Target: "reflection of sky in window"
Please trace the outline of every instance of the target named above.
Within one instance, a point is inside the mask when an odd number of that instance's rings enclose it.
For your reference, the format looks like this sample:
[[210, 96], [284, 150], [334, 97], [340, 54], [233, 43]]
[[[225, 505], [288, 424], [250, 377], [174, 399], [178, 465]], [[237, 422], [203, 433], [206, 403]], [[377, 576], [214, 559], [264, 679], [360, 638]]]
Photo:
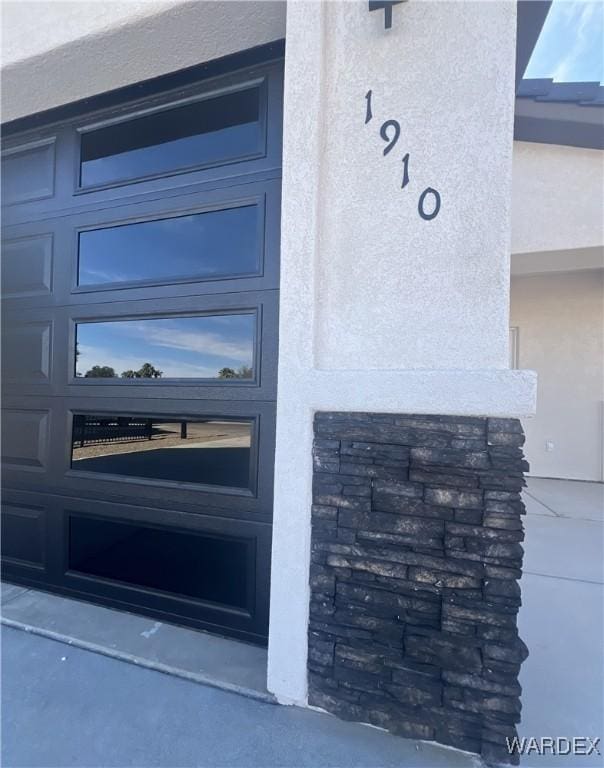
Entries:
[[138, 370], [145, 362], [164, 372], [162, 378], [215, 378], [223, 367], [236, 370], [243, 366], [252, 367], [255, 324], [255, 316], [247, 314], [234, 315], [138, 320], [77, 324], [77, 342], [78, 358], [76, 362], [77, 375], [83, 375], [95, 365], [112, 367], [118, 376], [125, 370]]
[[86, 186], [95, 185], [159, 174], [182, 168], [223, 161], [239, 156], [248, 155], [258, 151], [260, 135], [259, 123], [253, 122], [224, 128], [213, 132], [176, 139], [152, 146], [138, 148], [128, 151], [82, 162], [81, 173], [81, 185]]
[[89, 231], [80, 233], [79, 258], [79, 285], [115, 282], [170, 279], [192, 277], [206, 278], [235, 274], [252, 274], [258, 272], [259, 233], [258, 206], [246, 206], [191, 215]]
[[604, 4], [599, 0], [595, 2], [588, 0], [554, 0], [548, 14], [524, 76], [526, 78], [552, 78], [557, 82], [596, 81], [602, 82], [604, 78]]

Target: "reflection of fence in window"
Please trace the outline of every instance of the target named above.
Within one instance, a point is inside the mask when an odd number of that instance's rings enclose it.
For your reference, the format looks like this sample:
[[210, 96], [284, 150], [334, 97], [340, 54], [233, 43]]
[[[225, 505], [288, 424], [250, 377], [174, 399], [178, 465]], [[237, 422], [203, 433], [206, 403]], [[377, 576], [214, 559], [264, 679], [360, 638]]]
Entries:
[[73, 421], [73, 433], [72, 438], [74, 446], [82, 448], [87, 444], [111, 443], [138, 440], [151, 440], [153, 433], [153, 421], [149, 419], [135, 419], [131, 417], [124, 417], [101, 419], [76, 414]]
[[250, 463], [253, 428], [252, 420], [238, 421], [196, 417], [192, 419], [182, 418], [170, 420], [160, 416], [122, 416], [99, 414], [78, 414], [74, 419], [71, 459], [72, 469], [103, 474], [243, 488], [250, 487]]

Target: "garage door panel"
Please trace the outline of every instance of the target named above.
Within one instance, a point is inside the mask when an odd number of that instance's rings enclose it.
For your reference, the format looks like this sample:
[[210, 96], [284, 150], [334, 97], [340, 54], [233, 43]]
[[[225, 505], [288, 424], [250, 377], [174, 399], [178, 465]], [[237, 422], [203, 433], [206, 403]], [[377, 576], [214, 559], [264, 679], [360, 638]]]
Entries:
[[[272, 406], [250, 409], [238, 405], [228, 409], [217, 403], [213, 410], [208, 402], [180, 403], [170, 413], [163, 403], [154, 403], [154, 410], [129, 409], [125, 407], [112, 411], [88, 407], [78, 407], [72, 401], [73, 445], [70, 462], [66, 462], [62, 485], [76, 493], [86, 492], [97, 497], [118, 496], [131, 502], [160, 501], [168, 495], [172, 504], [202, 511], [209, 508], [220, 509], [223, 514], [269, 518], [272, 510], [272, 475], [270, 462], [274, 449], [274, 412]], [[145, 423], [152, 420], [152, 435], [149, 440], [145, 434]], [[83, 431], [78, 421], [88, 421], [82, 448], [80, 440]], [[103, 443], [103, 429], [108, 433], [110, 442]], [[181, 438], [183, 424], [187, 437]]]
[[88, 411], [73, 414], [73, 444], [65, 481], [66, 485], [86, 487], [90, 490], [121, 487], [122, 494], [138, 498], [144, 495], [156, 496], [169, 490], [172, 502], [194, 498], [199, 505], [210, 497], [217, 499], [222, 506], [244, 508], [258, 499], [259, 418], [248, 415], [229, 419], [223, 415], [196, 417], [180, 415], [174, 416], [144, 413], [136, 417], [129, 412], [113, 413]]
[[52, 232], [9, 240], [4, 240], [2, 248], [2, 298], [13, 298], [38, 297], [50, 295], [52, 291], [53, 243], [53, 237]]
[[5, 373], [3, 378], [5, 383], [18, 384], [22, 382], [26, 384], [50, 384], [51, 364], [52, 320], [47, 320], [29, 322], [17, 321], [13, 323], [5, 322], [3, 330], [2, 363]]
[[[263, 594], [268, 589], [271, 525], [203, 516], [186, 516], [166, 510], [103, 504], [85, 499], [63, 500], [65, 572], [63, 582], [66, 588], [102, 595], [109, 600], [135, 604], [151, 610], [183, 617], [211, 629], [226, 625], [234, 633], [251, 640], [260, 639], [266, 632], [268, 616], [262, 600], [258, 600], [258, 590]], [[171, 573], [169, 581], [157, 579], [161, 573]], [[219, 579], [215, 568], [225, 568], [225, 573]]]
[[[116, 204], [116, 199], [129, 199], [133, 201], [146, 197], [167, 197], [193, 184], [202, 185], [208, 188], [235, 183], [243, 176], [281, 175], [282, 96], [283, 69], [281, 64], [268, 64], [198, 83], [137, 102], [96, 111], [79, 120], [74, 124], [51, 131], [36, 130], [16, 138], [7, 138], [4, 144], [9, 151], [15, 146], [43, 141], [56, 136], [56, 160], [57, 168], [55, 194], [47, 199], [26, 201], [6, 208], [6, 225], [28, 222], [51, 215], [59, 216], [65, 213]], [[128, 122], [144, 112], [160, 107], [160, 111], [176, 102], [182, 102], [192, 98], [217, 95], [222, 89], [235, 91], [249, 84], [261, 82], [262, 100], [260, 107], [261, 131], [258, 151], [218, 158], [216, 163], [204, 163], [203, 158], [168, 170], [165, 173], [145, 178], [117, 180], [103, 187], [79, 188], [79, 169], [81, 136], [116, 120]]]
[[10, 395], [4, 394], [2, 400], [2, 480], [4, 489], [45, 490], [56, 486], [63, 474], [65, 465], [67, 432], [67, 411], [63, 398], [55, 398], [42, 395], [36, 396]]
[[45, 586], [50, 583], [58, 583], [62, 573], [63, 544], [60, 538], [60, 530], [57, 525], [57, 506], [55, 497], [46, 493], [40, 493], [30, 490], [17, 490], [4, 485], [2, 496], [1, 518], [2, 526], [2, 577], [33, 586]]
[[238, 281], [238, 290], [270, 287], [264, 282], [259, 285], [259, 279], [275, 272], [275, 254], [265, 247], [266, 214], [278, 196], [278, 185], [274, 181], [212, 190], [191, 189], [186, 195], [82, 213], [69, 218], [68, 225], [72, 228], [73, 250], [79, 252], [79, 264], [73, 277], [72, 292], [84, 294], [102, 292], [105, 301], [107, 292], [139, 288], [137, 297], [144, 297], [144, 288], [178, 284], [194, 283], [199, 285], [198, 293], [230, 291], [225, 282]]
[[[66, 215], [51, 221], [44, 220], [3, 227], [3, 261], [4, 301], [17, 307], [115, 302], [156, 297], [173, 297], [279, 289], [280, 178], [221, 189], [207, 190], [196, 186], [167, 200], [150, 200], [131, 205], [115, 200], [113, 207]], [[142, 255], [126, 266], [128, 255], [137, 244]], [[80, 242], [84, 244], [81, 270], [79, 266]], [[145, 251], [150, 244], [152, 248], [151, 261]], [[176, 240], [167, 238], [176, 231]], [[175, 247], [180, 254], [174, 261]]]
[[[146, 400], [161, 398], [260, 401], [275, 400], [277, 384], [277, 354], [278, 292], [272, 291], [130, 302], [111, 302], [101, 305], [16, 310], [15, 306], [6, 307], [3, 313], [3, 369], [2, 390], [6, 395], [35, 396], [122, 398], [136, 397]], [[146, 362], [162, 374], [157, 378], [126, 378], [138, 373]]]
[[5, 407], [2, 411], [2, 463], [4, 468], [37, 473], [44, 473], [48, 466], [50, 411], [34, 407], [10, 408]]
[[73, 268], [72, 232], [64, 219], [49, 220], [45, 219], [8, 227], [4, 221], [2, 231], [2, 304], [8, 310], [34, 309], [59, 306], [69, 303]]
[[50, 136], [42, 139], [17, 144], [6, 148], [2, 153], [2, 191], [3, 205], [7, 207], [17, 204], [47, 199], [54, 196], [55, 188], [55, 136]]
[[66, 338], [68, 331], [67, 319], [58, 311], [49, 306], [40, 308], [20, 307], [16, 301], [10, 304], [2, 303], [2, 390], [3, 396], [30, 397], [45, 397], [60, 394], [59, 382], [67, 357]]
[[[272, 462], [274, 454], [275, 411], [272, 403], [250, 403], [195, 400], [148, 400], [142, 409], [140, 400], [133, 398], [121, 400], [118, 407], [108, 408], [109, 400], [91, 397], [71, 398], [10, 398], [4, 403], [8, 416], [3, 419], [3, 438], [10, 447], [4, 452], [3, 479], [5, 486], [55, 494], [82, 495], [134, 504], [165, 505], [166, 496], [174, 508], [195, 514], [207, 512], [220, 516], [270, 521], [272, 514]], [[73, 418], [91, 417], [81, 450], [82, 434]], [[153, 420], [153, 439], [147, 440], [146, 423], [148, 419]], [[20, 438], [11, 446], [16, 421], [21, 431]], [[242, 424], [249, 425], [250, 437], [248, 450]], [[181, 440], [181, 424], [187, 422], [187, 439]], [[53, 426], [51, 443], [48, 426], [51, 412]], [[40, 404], [48, 406], [44, 412], [39, 409]], [[41, 417], [48, 419], [39, 426]]]
[[3, 222], [4, 226], [31, 222], [49, 217], [53, 212], [68, 208], [73, 198], [73, 186], [71, 174], [67, 169], [73, 155], [73, 142], [71, 129], [67, 126], [56, 125], [45, 127], [40, 127], [12, 136], [5, 134], [2, 145], [2, 192]]
[[[188, 515], [163, 508], [140, 507], [28, 492], [10, 491], [2, 511], [3, 532], [12, 534], [3, 541], [2, 577], [35, 586], [52, 586], [67, 594], [104, 602], [119, 608], [145, 611], [160, 618], [233, 635], [252, 642], [264, 642], [268, 624], [267, 600], [270, 576], [269, 572], [271, 537], [271, 524], [224, 519], [210, 515]], [[211, 576], [219, 558], [232, 566], [232, 578], [216, 589]], [[161, 584], [154, 577], [163, 571], [172, 571], [171, 581]], [[53, 546], [44, 545], [48, 538], [49, 527]], [[46, 552], [50, 553], [50, 563], [44, 560]], [[48, 520], [55, 520], [55, 525], [47, 525]], [[207, 546], [216, 542], [218, 547]]]
[[[179, 514], [195, 516], [211, 516], [217, 519], [232, 519], [271, 525], [273, 513], [260, 511], [260, 505], [253, 499], [247, 499], [200, 491], [188, 494], [180, 490], [166, 494], [166, 487], [162, 488], [163, 492], [152, 493], [144, 492], [127, 493], [125, 483], [97, 482], [90, 482], [88, 478], [82, 478], [82, 482], [72, 482], [67, 485], [32, 482], [26, 482], [23, 476], [11, 475], [11, 490], [18, 492], [30, 492], [48, 500], [54, 494], [69, 498], [78, 498], [84, 495], [107, 504], [121, 504], [130, 507], [143, 507], [157, 510], [162, 514], [166, 507]], [[165, 500], [169, 497], [169, 503]]]
[[[81, 305], [68, 310], [70, 359], [63, 393], [74, 396], [90, 394], [99, 397], [159, 397], [186, 399], [197, 397], [226, 400], [274, 400], [276, 393], [278, 295], [276, 291], [239, 293], [171, 299], [152, 299], [133, 302], [112, 302], [97, 306]], [[124, 373], [135, 371], [147, 362], [162, 373], [158, 378], [128, 378]], [[116, 375], [93, 376], [93, 366], [109, 367]]]
[[45, 505], [22, 503], [16, 500], [12, 502], [5, 498], [2, 505], [1, 514], [1, 525], [2, 557], [7, 563], [22, 568], [40, 570], [45, 570], [46, 550], [46, 517], [47, 511]]

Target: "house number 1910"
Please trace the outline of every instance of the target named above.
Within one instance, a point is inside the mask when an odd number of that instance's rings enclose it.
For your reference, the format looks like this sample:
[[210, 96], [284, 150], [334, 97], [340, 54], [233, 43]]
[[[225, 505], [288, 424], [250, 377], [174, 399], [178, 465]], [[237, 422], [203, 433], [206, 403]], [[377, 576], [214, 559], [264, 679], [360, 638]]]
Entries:
[[[438, 215], [441, 205], [441, 198], [439, 192], [432, 187], [428, 187], [420, 194], [418, 202], [418, 212], [421, 218], [427, 221], [434, 219]], [[388, 119], [380, 126], [380, 136], [386, 144], [383, 150], [383, 156], [388, 155], [395, 147], [399, 140], [401, 132], [400, 123], [394, 119]], [[405, 189], [410, 181], [409, 171], [410, 155], [408, 151], [402, 158], [403, 170], [401, 189]], [[365, 94], [366, 103], [365, 124], [369, 123], [373, 118], [372, 103], [372, 89]]]

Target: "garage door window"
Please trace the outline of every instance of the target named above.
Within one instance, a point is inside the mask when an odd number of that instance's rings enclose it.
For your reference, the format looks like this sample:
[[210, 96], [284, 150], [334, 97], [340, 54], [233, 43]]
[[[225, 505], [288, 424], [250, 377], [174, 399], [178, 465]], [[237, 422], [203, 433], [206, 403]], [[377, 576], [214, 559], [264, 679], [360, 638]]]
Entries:
[[118, 379], [122, 382], [159, 382], [166, 379], [214, 379], [228, 384], [253, 381], [254, 377], [254, 353], [256, 330], [256, 313], [167, 318], [145, 318], [105, 322], [76, 323], [75, 375], [79, 378], [98, 381]]
[[86, 187], [102, 185], [176, 172], [188, 168], [222, 164], [236, 159], [258, 155], [263, 150], [261, 111], [261, 88], [255, 87], [197, 101], [172, 108], [163, 108], [144, 115], [83, 132], [81, 138], [80, 185]]
[[73, 470], [113, 475], [244, 489], [250, 489], [250, 459], [252, 444], [253, 422], [249, 420], [192, 419], [186, 418], [171, 420], [155, 416], [140, 416], [92, 414], [75, 414], [73, 420], [71, 466]]
[[248, 570], [251, 564], [251, 542], [231, 537], [219, 537], [95, 518], [71, 515], [69, 527], [69, 566], [71, 570], [99, 577], [178, 594], [200, 600], [215, 602], [243, 609], [247, 607], [249, 586]]
[[261, 266], [262, 218], [258, 205], [248, 205], [225, 209], [84, 231], [79, 233], [78, 266], [78, 286], [126, 283], [171, 282], [195, 279], [199, 280], [258, 274]]

